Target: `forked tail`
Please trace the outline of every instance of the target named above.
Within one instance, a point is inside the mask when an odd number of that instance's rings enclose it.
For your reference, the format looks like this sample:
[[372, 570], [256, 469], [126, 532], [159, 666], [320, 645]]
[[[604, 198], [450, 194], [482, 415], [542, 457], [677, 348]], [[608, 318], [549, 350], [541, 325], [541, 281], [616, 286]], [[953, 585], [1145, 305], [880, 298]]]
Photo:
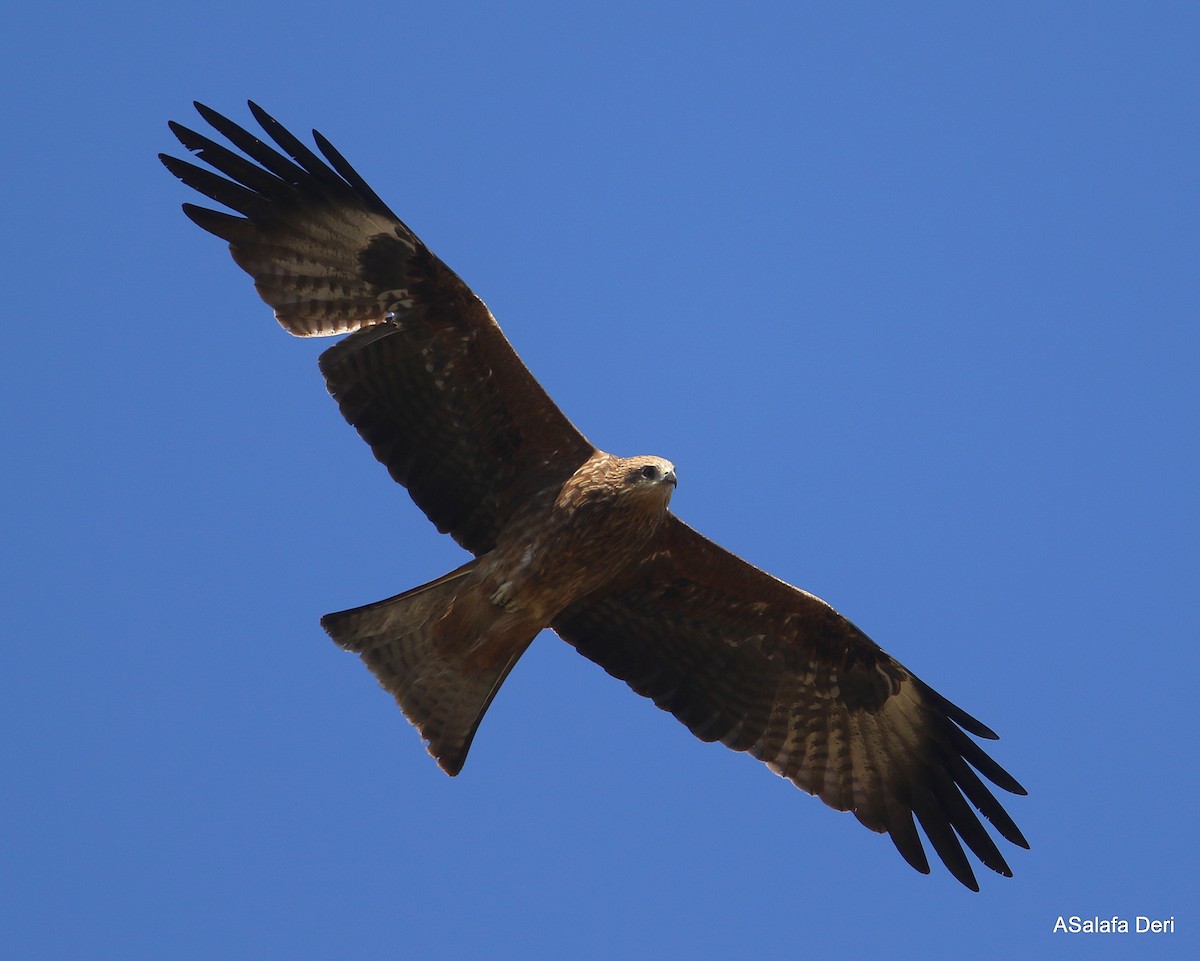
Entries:
[[[392, 598], [350, 610], [324, 615], [320, 624], [342, 648], [358, 653], [382, 686], [392, 694], [407, 718], [427, 741], [429, 752], [451, 777], [460, 772], [476, 730], [499, 687], [538, 631], [523, 631], [517, 639], [504, 644], [500, 656], [483, 660], [475, 656], [481, 637], [444, 637], [445, 615], [462, 599], [465, 579], [477, 562], [473, 561], [440, 578]], [[492, 607], [497, 622], [506, 618], [502, 609]], [[480, 625], [481, 633], [487, 634], [487, 625]]]

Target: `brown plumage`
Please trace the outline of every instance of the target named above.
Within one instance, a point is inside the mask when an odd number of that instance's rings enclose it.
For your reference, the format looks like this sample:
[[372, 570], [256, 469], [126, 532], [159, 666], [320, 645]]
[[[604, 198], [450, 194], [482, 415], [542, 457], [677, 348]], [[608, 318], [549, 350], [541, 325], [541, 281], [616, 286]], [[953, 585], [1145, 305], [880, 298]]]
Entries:
[[697, 737], [749, 753], [836, 809], [850, 811], [873, 831], [886, 832], [911, 866], [929, 872], [916, 822], [956, 879], [978, 890], [962, 841], [988, 868], [1012, 875], [976, 811], [1012, 844], [1029, 845], [979, 775], [1008, 792], [1025, 790], [967, 735], [995, 739], [992, 731], [925, 685], [824, 602], [735, 557], [680, 522], [666, 507], [676, 484], [673, 465], [657, 457], [619, 458], [595, 449], [561, 413], [520, 361], [482, 301], [399, 220], [331, 145], [314, 131], [323, 160], [252, 103], [254, 116], [286, 156], [216, 112], [197, 104], [202, 117], [242, 154], [173, 122], [178, 139], [222, 176], [166, 155], [162, 162], [181, 180], [240, 216], [184, 204], [191, 220], [224, 240], [285, 329], [299, 336], [350, 333], [319, 359], [328, 387], [347, 419], [435, 525], [476, 557], [442, 578], [389, 599], [321, 619], [337, 643], [359, 655], [421, 733], [439, 764], [452, 775], [461, 769], [479, 722], [505, 677], [539, 631], [549, 626], [583, 654], [681, 720]]
[[461, 769], [475, 731], [497, 689], [534, 637], [570, 604], [602, 588], [617, 571], [644, 558], [646, 546], [667, 516], [667, 505], [676, 482], [673, 464], [656, 457], [621, 458], [597, 451], [560, 486], [540, 490], [519, 507], [488, 551], [450, 574], [396, 598], [322, 618], [322, 625], [342, 647], [358, 652], [428, 742], [430, 752], [446, 772], [455, 776]]

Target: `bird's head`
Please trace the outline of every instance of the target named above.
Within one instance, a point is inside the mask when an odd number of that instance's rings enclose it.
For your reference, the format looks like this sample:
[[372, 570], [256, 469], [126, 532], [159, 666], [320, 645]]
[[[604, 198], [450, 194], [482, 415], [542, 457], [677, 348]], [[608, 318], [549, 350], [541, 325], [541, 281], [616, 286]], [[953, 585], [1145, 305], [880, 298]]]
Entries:
[[653, 495], [663, 499], [664, 504], [669, 500], [677, 485], [677, 478], [674, 465], [664, 458], [653, 456], [638, 456], [624, 459], [622, 463], [622, 482], [625, 487], [640, 494]]

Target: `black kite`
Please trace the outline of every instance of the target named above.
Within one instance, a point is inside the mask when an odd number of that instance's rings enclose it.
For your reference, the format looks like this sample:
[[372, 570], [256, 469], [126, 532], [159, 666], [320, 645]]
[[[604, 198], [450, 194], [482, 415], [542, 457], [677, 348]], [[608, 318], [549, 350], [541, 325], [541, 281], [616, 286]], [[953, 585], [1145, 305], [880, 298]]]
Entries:
[[170, 126], [182, 144], [224, 177], [171, 157], [161, 159], [177, 178], [240, 216], [184, 204], [193, 222], [224, 240], [286, 331], [299, 336], [350, 334], [319, 358], [329, 391], [377, 457], [441, 532], [448, 533], [476, 559], [430, 583], [384, 601], [324, 617], [321, 623], [340, 646], [358, 653], [428, 742], [430, 752], [451, 776], [461, 769], [478, 723], [507, 674], [538, 632], [548, 626], [584, 655], [678, 718], [698, 737], [749, 753], [837, 810], [850, 811], [870, 830], [888, 833], [909, 865], [930, 871], [913, 816], [955, 878], [979, 890], [960, 838], [985, 865], [1008, 877], [1011, 871], [975, 810], [1014, 845], [1029, 845], [979, 775], [1012, 794], [1026, 792], [967, 735], [995, 739], [995, 733], [920, 681], [826, 603], [752, 566], [692, 530], [666, 508], [677, 481], [672, 464], [657, 457], [620, 458], [598, 451], [560, 412], [516, 355], [483, 302], [409, 230], [325, 138], [313, 131], [322, 159], [253, 103], [250, 110], [283, 153], [199, 103], [199, 114], [242, 155], [176, 123]]

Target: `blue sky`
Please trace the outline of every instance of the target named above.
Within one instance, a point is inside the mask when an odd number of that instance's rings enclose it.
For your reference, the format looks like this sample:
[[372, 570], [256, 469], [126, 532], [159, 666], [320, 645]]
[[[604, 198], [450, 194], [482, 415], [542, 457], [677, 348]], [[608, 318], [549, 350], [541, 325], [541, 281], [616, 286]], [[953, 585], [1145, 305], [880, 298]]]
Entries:
[[[980, 958], [1193, 956], [1197, 946], [1196, 785], [1198, 214], [1200, 12], [1191, 4], [371, 4], [242, 3], [39, 7], [9, 12], [0, 45], [6, 170], [7, 372], [3, 379], [5, 654], [0, 690], [5, 775], [0, 791], [0, 928], [13, 958], [790, 958], [907, 953]], [[299, 134], [318, 126], [421, 237], [485, 299], [532, 371], [592, 441], [618, 453], [657, 452], [678, 464], [677, 513], [721, 544], [833, 603], [912, 670], [1001, 733], [993, 753], [1031, 792], [1008, 805], [1033, 850], [1009, 849], [1013, 880], [981, 871], [982, 893], [909, 870], [889, 844], [741, 756], [706, 744], [547, 633], [535, 643], [492, 706], [462, 777], [446, 779], [360, 664], [327, 641], [317, 617], [424, 582], [463, 560], [392, 483], [326, 396], [314, 360], [328, 342], [289, 339], [218, 243], [180, 215], [187, 193], [154, 158], [173, 147], [166, 120], [195, 125], [194, 98], [244, 122], [251, 96]], [[1176, 917], [1175, 936], [1053, 936], [1057, 915]]]

